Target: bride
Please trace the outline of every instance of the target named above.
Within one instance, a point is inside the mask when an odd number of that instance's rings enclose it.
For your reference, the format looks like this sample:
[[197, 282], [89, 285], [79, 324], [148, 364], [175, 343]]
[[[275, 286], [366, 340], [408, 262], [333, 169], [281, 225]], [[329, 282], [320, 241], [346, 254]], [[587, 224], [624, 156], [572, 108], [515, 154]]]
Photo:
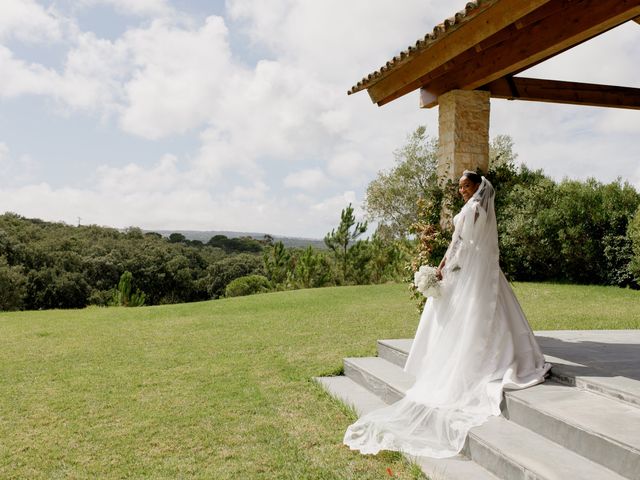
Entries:
[[374, 454], [382, 450], [397, 450], [413, 455], [440, 458], [453, 456], [460, 452], [470, 429], [485, 422], [491, 415], [499, 415], [503, 389], [521, 389], [543, 382], [550, 365], [546, 363], [523, 312], [500, 267], [496, 220], [494, 209], [494, 190], [488, 179], [470, 171], [465, 171], [459, 182], [459, 191], [466, 203], [455, 217], [453, 238], [437, 271], [440, 287], [439, 296], [427, 299], [404, 370], [415, 377], [415, 382], [402, 399], [388, 406], [369, 412], [347, 428], [343, 443], [364, 454]]

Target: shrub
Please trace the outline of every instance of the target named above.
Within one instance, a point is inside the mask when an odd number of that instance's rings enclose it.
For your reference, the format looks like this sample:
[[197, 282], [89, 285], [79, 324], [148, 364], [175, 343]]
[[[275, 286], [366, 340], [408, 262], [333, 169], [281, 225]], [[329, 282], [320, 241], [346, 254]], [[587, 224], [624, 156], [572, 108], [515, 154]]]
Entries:
[[224, 295], [226, 287], [230, 282], [237, 278], [250, 275], [258, 275], [264, 272], [262, 260], [259, 256], [245, 253], [240, 253], [229, 257], [225, 257], [209, 266], [207, 269], [207, 275], [204, 281], [210, 298], [218, 298]]
[[632, 220], [629, 222], [627, 234], [632, 246], [632, 258], [629, 267], [630, 272], [634, 277], [636, 282], [640, 284], [640, 207], [638, 207]]
[[0, 257], [0, 311], [18, 310], [23, 308], [24, 302], [26, 295], [26, 278], [23, 273], [22, 268], [18, 266], [9, 266], [5, 258]]
[[632, 271], [633, 259], [632, 243], [629, 237], [608, 234], [603, 237], [603, 241], [605, 265], [605, 280], [607, 284], [622, 287], [627, 287], [638, 288], [638, 282], [634, 280], [634, 276]]
[[237, 278], [233, 280], [226, 286], [225, 293], [225, 297], [233, 297], [250, 295], [269, 291], [270, 287], [269, 281], [265, 276], [253, 274], [255, 275], [249, 275]]
[[76, 272], [69, 272], [52, 267], [48, 267], [40, 270], [31, 270], [28, 275], [26, 305], [27, 309], [82, 308], [87, 305], [90, 288], [81, 274]]

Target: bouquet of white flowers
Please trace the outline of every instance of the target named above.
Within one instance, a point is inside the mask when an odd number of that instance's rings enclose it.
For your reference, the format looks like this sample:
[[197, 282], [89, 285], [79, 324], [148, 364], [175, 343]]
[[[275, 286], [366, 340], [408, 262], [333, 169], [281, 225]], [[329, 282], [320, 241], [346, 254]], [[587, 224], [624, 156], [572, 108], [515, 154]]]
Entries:
[[427, 265], [422, 265], [414, 275], [414, 284], [418, 291], [426, 297], [438, 297], [440, 292], [440, 284], [437, 275], [437, 268]]

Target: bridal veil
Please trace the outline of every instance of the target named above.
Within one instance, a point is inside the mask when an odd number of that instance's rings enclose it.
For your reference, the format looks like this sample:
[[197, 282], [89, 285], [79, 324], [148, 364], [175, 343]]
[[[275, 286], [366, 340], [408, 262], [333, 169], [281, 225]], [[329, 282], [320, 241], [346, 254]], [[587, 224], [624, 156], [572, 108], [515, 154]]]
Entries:
[[500, 405], [504, 388], [525, 388], [542, 382], [550, 366], [546, 363], [522, 310], [499, 266], [499, 254], [494, 201], [495, 194], [491, 183], [483, 177], [479, 188], [454, 218], [454, 232], [447, 253], [439, 297], [427, 299], [404, 370], [415, 377], [415, 382], [402, 399], [388, 406], [369, 412], [347, 428], [343, 442], [352, 449], [371, 454], [384, 450], [397, 450], [413, 455], [439, 458], [452, 456], [460, 452], [470, 429], [485, 422], [491, 415], [500, 415]]

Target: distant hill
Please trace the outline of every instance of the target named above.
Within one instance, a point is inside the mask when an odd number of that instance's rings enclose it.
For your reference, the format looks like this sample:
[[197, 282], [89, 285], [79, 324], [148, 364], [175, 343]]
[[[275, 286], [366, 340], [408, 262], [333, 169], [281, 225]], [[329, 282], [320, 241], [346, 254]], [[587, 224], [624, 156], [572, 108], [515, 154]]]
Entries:
[[[248, 237], [260, 240], [267, 234], [258, 232], [212, 231], [184, 230], [143, 230], [146, 232], [156, 232], [167, 238], [172, 233], [179, 233], [183, 235], [189, 240], [199, 240], [205, 243], [211, 238], [216, 235], [224, 235], [229, 238]], [[316, 248], [323, 249], [327, 247], [322, 239], [316, 239], [297, 237], [291, 237], [272, 235], [269, 234], [275, 241], [282, 241], [286, 247], [306, 247], [310, 245]]]

